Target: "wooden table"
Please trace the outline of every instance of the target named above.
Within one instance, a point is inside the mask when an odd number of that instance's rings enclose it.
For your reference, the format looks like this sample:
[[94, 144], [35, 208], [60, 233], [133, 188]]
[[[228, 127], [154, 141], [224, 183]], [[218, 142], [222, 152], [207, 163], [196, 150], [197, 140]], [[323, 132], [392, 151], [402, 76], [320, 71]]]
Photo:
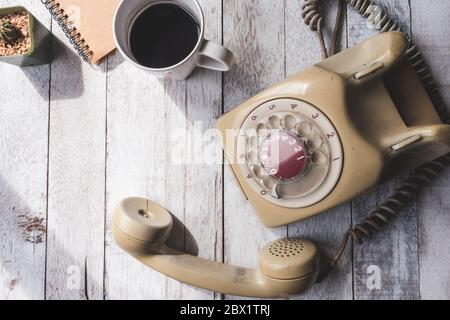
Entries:
[[[330, 253], [334, 252], [344, 231], [349, 225], [360, 221], [404, 180], [399, 179], [329, 213], [286, 227], [270, 230], [262, 225], [238, 188], [229, 167], [218, 164], [205, 164], [202, 158], [222, 159], [221, 143], [202, 134], [214, 127], [217, 118], [260, 90], [318, 61], [321, 57], [315, 35], [306, 28], [300, 18], [301, 0], [202, 0], [207, 22], [206, 37], [222, 42], [236, 53], [237, 63], [228, 74], [199, 70], [186, 82], [160, 81], [132, 67], [119, 54], [111, 55], [98, 71], [83, 63], [66, 45], [67, 41], [39, 1], [0, 0], [0, 6], [22, 3], [56, 34], [53, 44], [58, 55], [51, 65], [21, 69], [0, 63], [0, 299], [221, 299], [221, 295], [183, 285], [142, 266], [116, 247], [111, 236], [111, 218], [114, 207], [124, 196], [144, 196], [159, 202], [171, 210], [185, 226], [175, 228], [174, 244], [203, 257], [246, 266], [256, 266], [259, 248], [271, 240], [287, 236], [311, 237]], [[301, 299], [411, 299], [450, 298], [450, 170], [430, 185], [408, 210], [392, 225], [371, 242], [348, 250], [336, 273]], [[450, 0], [394, 0], [379, 1], [400, 20], [424, 52], [449, 103], [450, 99], [450, 23], [448, 19]], [[356, 13], [349, 11], [342, 44], [350, 46], [374, 34]], [[336, 2], [332, 1], [329, 10], [334, 20]], [[186, 160], [180, 164], [172, 163], [173, 156]], [[191, 142], [205, 137], [202, 147]]]

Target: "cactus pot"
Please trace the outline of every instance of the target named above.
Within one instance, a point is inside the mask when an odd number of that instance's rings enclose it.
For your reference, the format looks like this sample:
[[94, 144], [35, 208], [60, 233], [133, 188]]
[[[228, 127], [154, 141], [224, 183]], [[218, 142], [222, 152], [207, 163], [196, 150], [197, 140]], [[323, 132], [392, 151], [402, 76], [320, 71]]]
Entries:
[[0, 56], [0, 62], [3, 62], [23, 67], [29, 66], [46, 64], [50, 63], [52, 59], [51, 36], [50, 31], [45, 27], [23, 6], [10, 7], [0, 8], [0, 17], [10, 14], [13, 14], [19, 11], [23, 11], [27, 13], [29, 22], [29, 29], [30, 45], [29, 50], [25, 53]]

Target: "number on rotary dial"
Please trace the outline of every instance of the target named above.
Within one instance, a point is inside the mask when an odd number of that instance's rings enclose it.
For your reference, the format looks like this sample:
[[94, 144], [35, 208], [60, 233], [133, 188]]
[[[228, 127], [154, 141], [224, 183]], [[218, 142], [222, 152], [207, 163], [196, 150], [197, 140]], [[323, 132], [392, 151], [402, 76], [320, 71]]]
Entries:
[[262, 143], [260, 151], [262, 164], [269, 174], [275, 178], [282, 181], [290, 181], [298, 177], [305, 172], [308, 165], [308, 160], [306, 147], [302, 139], [291, 132], [287, 131], [278, 131], [267, 137]]

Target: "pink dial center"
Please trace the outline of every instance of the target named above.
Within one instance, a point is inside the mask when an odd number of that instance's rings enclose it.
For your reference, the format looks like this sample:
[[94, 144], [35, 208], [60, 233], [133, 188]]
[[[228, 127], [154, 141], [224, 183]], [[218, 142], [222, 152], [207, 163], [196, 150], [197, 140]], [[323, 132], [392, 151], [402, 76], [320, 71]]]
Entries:
[[308, 164], [307, 153], [305, 145], [301, 138], [290, 132], [286, 131], [277, 131], [266, 138], [262, 143], [260, 153], [262, 164], [269, 174], [278, 179], [284, 181], [293, 180], [302, 174], [306, 169]]

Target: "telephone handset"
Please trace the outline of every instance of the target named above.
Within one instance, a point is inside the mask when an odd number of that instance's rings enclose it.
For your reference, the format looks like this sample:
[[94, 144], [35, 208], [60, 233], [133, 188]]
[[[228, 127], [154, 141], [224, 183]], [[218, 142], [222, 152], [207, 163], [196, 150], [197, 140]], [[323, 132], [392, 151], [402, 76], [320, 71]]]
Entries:
[[265, 225], [272, 227], [284, 225], [313, 216], [354, 198], [404, 170], [411, 170], [450, 152], [450, 126], [443, 124], [432, 103], [406, 56], [408, 41], [401, 32], [387, 32], [370, 39], [346, 51], [340, 53], [258, 94], [220, 119], [218, 126], [224, 138], [225, 151], [241, 187]]
[[307, 291], [315, 282], [319, 273], [319, 264], [318, 251], [315, 245], [310, 241], [295, 239], [283, 239], [270, 243], [261, 250], [259, 268], [251, 269], [234, 266], [203, 259], [172, 249], [165, 243], [171, 232], [173, 221], [171, 214], [165, 209], [156, 203], [142, 198], [129, 198], [122, 201], [115, 209], [113, 223], [113, 235], [117, 244], [135, 258], [144, 264], [170, 277], [195, 286], [226, 294], [255, 297], [285, 297]]

